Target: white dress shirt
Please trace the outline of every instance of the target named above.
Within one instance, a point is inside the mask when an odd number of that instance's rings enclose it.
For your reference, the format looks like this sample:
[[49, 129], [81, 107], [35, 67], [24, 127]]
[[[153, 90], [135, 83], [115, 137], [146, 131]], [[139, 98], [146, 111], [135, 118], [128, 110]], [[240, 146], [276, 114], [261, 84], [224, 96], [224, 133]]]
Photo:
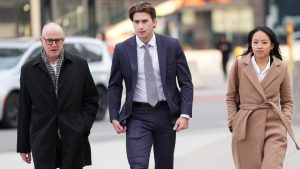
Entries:
[[52, 65], [50, 62], [50, 64], [54, 71], [55, 75], [57, 74], [57, 66], [58, 58]]
[[[133, 101], [139, 102], [143, 102], [147, 103], [147, 99], [146, 84], [144, 70], [144, 56], [145, 50], [143, 46], [146, 43], [143, 43], [136, 35], [137, 49], [137, 57], [138, 71], [137, 82], [135, 91], [133, 99]], [[149, 48], [149, 52], [151, 56], [154, 72], [155, 79], [158, 95], [159, 100], [166, 100], [163, 90], [162, 84], [161, 82], [160, 69], [159, 65], [157, 49], [155, 33], [150, 41], [149, 41], [148, 45], [150, 45]]]
[[[146, 84], [144, 70], [144, 56], [145, 50], [143, 46], [146, 43], [142, 42], [136, 35], [137, 51], [137, 57], [138, 71], [137, 82], [133, 99], [133, 101], [139, 102], [143, 102], [147, 103], [147, 99]], [[155, 79], [158, 95], [159, 101], [166, 100], [165, 95], [163, 91], [163, 87], [161, 81], [160, 70], [158, 56], [156, 40], [156, 37], [154, 33], [153, 36], [149, 42], [148, 41], [149, 48], [149, 52], [151, 56], [154, 72]], [[180, 116], [188, 119], [191, 117], [190, 116], [186, 114], [182, 114]]]
[[261, 71], [260, 70], [260, 69], [256, 61], [254, 56], [252, 56], [251, 59], [254, 69], [260, 82], [263, 80], [267, 73], [270, 68], [270, 57], [268, 58], [268, 62], [265, 68]]

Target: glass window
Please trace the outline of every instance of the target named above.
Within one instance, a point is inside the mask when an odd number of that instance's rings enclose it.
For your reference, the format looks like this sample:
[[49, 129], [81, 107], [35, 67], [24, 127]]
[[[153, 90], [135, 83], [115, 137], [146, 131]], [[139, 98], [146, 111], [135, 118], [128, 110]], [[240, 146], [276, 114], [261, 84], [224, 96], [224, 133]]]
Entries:
[[0, 1], [0, 38], [20, 37], [27, 36], [31, 36], [30, 17], [30, 0], [4, 0]]
[[89, 44], [80, 44], [82, 45], [82, 49], [81, 51], [82, 57], [84, 57], [88, 62], [101, 61], [102, 59], [102, 52], [101, 47], [97, 46], [99, 45]]
[[24, 52], [24, 50], [23, 49], [11, 48], [3, 48], [1, 49], [0, 50], [0, 70], [3, 69], [9, 69], [13, 67], [18, 63]]
[[53, 17], [56, 22], [62, 26], [66, 35], [83, 35], [88, 33], [88, 19], [87, 4], [87, 0], [53, 0], [52, 3], [53, 8], [52, 9]]
[[64, 44], [64, 50], [65, 50], [71, 53], [71, 54], [80, 55], [80, 52], [78, 51], [81, 51], [81, 46], [78, 44], [66, 44], [68, 43]]
[[41, 54], [42, 48], [43, 47], [39, 47], [33, 51], [27, 59], [26, 62], [27, 62], [36, 57], [36, 55], [37, 57], [40, 52]]
[[91, 62], [100, 61], [102, 60], [102, 52], [101, 47], [97, 46], [99, 45], [89, 44], [82, 44], [76, 43], [78, 44], [66, 44], [64, 45], [64, 49], [69, 52], [80, 56], [81, 57], [87, 60], [87, 62]]

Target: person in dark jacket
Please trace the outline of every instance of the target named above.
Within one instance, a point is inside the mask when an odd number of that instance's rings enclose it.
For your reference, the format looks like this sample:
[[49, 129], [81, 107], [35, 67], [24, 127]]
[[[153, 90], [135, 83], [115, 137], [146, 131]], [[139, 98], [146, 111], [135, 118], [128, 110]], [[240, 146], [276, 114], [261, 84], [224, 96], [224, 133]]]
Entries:
[[217, 47], [221, 52], [222, 56], [222, 67], [224, 78], [225, 79], [227, 79], [227, 65], [230, 55], [232, 48], [232, 46], [230, 42], [226, 40], [226, 38], [225, 37], [221, 37], [220, 41], [218, 42]]
[[98, 94], [87, 63], [85, 60], [64, 50], [63, 46], [65, 38], [62, 29], [58, 24], [52, 22], [46, 24], [43, 28], [40, 39], [43, 49], [39, 55], [22, 66], [21, 72], [20, 83], [21, 86], [20, 93], [17, 136], [17, 150], [25, 162], [31, 163], [33, 157], [35, 169], [53, 169], [57, 168], [70, 169], [82, 169], [82, 166], [91, 165], [91, 152], [88, 137], [95, 118], [98, 107]]

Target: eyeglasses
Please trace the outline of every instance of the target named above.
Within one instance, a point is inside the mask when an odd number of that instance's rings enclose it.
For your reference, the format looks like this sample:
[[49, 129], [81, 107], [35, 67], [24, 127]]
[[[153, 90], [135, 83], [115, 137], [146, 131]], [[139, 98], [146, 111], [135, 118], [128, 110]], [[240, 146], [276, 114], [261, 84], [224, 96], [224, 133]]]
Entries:
[[51, 38], [47, 39], [44, 37], [42, 38], [44, 39], [46, 44], [48, 45], [52, 45], [54, 41], [56, 45], [58, 45], [62, 44], [62, 43], [64, 39], [64, 38], [50, 39]]

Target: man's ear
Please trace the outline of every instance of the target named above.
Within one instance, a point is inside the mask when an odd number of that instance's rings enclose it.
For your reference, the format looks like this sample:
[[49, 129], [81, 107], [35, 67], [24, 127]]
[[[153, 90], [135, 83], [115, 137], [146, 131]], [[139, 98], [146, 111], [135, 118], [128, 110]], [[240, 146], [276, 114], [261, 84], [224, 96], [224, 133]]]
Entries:
[[157, 23], [157, 19], [156, 18], [154, 19], [153, 20], [154, 25], [153, 28], [156, 28]]
[[39, 39], [41, 43], [42, 45], [43, 43], [43, 39], [41, 35]]

